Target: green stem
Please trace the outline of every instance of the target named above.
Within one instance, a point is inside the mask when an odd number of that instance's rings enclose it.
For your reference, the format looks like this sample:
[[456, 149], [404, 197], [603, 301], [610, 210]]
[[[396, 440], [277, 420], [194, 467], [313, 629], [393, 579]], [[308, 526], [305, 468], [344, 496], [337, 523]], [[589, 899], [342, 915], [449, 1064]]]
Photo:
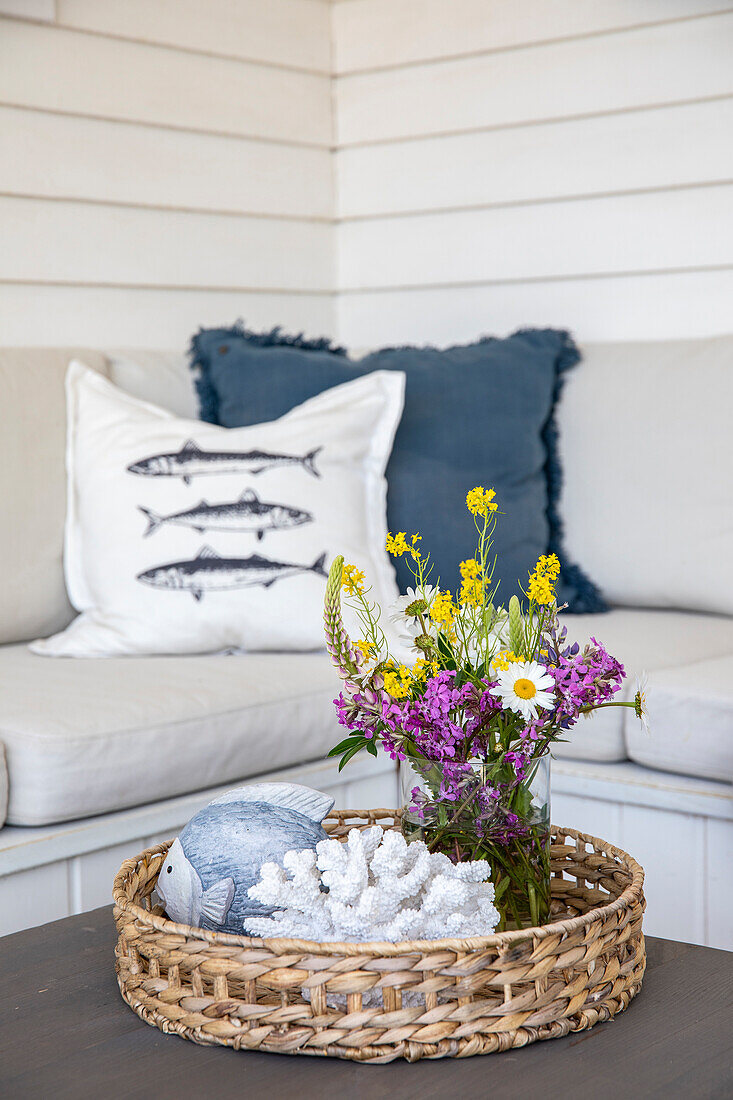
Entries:
[[534, 884], [530, 881], [528, 881], [527, 886], [530, 910], [532, 925], [535, 926], [539, 925], [539, 910], [536, 890]]
[[634, 701], [616, 701], [612, 702], [606, 702], [581, 708], [580, 713], [584, 714], [593, 712], [594, 710], [610, 707], [623, 707], [635, 709], [636, 705]]
[[432, 851], [434, 847], [438, 842], [445, 831], [452, 825], [453, 825], [459, 816], [468, 804], [475, 796], [475, 791], [472, 791], [464, 801], [458, 808], [453, 816], [436, 834], [432, 841], [427, 845], [428, 850]]

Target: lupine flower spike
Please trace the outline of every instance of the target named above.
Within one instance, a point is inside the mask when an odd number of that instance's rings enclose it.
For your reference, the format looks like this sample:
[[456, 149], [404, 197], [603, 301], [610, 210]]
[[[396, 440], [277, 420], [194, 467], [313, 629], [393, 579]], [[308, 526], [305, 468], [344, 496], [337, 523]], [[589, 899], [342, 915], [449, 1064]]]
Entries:
[[334, 664], [343, 679], [347, 680], [359, 675], [360, 663], [359, 655], [350, 640], [343, 623], [341, 609], [341, 591], [343, 579], [344, 558], [337, 555], [331, 566], [327, 582], [324, 606], [324, 621], [326, 646]]

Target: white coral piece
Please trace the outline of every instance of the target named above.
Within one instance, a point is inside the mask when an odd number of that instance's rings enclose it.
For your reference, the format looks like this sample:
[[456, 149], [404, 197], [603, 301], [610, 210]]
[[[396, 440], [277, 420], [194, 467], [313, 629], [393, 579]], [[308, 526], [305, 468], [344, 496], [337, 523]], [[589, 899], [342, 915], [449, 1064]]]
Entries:
[[303, 938], [324, 942], [345, 941], [355, 942], [478, 936], [492, 933], [499, 919], [487, 861], [474, 861], [454, 864], [443, 854], [431, 854], [425, 844], [417, 840], [408, 844], [399, 832], [375, 826], [362, 830], [351, 828], [345, 843], [329, 839], [319, 842], [314, 850], [290, 851], [283, 857], [283, 867], [271, 862], [262, 866], [260, 881], [248, 890], [250, 898], [277, 909], [271, 917], [245, 917], [244, 930], [253, 936]]

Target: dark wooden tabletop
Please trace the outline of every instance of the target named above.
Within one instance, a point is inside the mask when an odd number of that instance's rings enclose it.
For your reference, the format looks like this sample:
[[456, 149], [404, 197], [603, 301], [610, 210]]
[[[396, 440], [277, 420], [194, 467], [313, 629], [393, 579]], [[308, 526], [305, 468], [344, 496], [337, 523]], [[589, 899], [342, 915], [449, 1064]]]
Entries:
[[71, 1100], [135, 1098], [216, 1100], [231, 1096], [333, 1100], [431, 1100], [489, 1098], [493, 1100], [572, 1100], [576, 1098], [627, 1100], [642, 1098], [729, 1100], [733, 1095], [733, 953], [649, 938], [648, 966], [643, 989], [624, 1014], [589, 1031], [491, 1056], [368, 1066], [333, 1059], [240, 1052], [218, 1047], [202, 1047], [144, 1024], [120, 999], [113, 966], [114, 927], [110, 908], [104, 908], [0, 939], [0, 1096], [5, 1100]]

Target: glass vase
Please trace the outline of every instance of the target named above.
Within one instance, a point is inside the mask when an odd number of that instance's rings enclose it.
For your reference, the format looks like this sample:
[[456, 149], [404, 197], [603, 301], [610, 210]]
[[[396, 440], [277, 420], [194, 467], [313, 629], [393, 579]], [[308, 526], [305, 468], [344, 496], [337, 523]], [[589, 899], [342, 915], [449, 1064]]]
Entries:
[[517, 777], [512, 764], [475, 762], [443, 764], [411, 758], [401, 761], [402, 831], [408, 841], [419, 839], [425, 842], [431, 851], [444, 853], [454, 862], [483, 859], [488, 861], [495, 890], [495, 904], [501, 918], [497, 931], [540, 926], [547, 922], [550, 914], [550, 752], [529, 761]]

